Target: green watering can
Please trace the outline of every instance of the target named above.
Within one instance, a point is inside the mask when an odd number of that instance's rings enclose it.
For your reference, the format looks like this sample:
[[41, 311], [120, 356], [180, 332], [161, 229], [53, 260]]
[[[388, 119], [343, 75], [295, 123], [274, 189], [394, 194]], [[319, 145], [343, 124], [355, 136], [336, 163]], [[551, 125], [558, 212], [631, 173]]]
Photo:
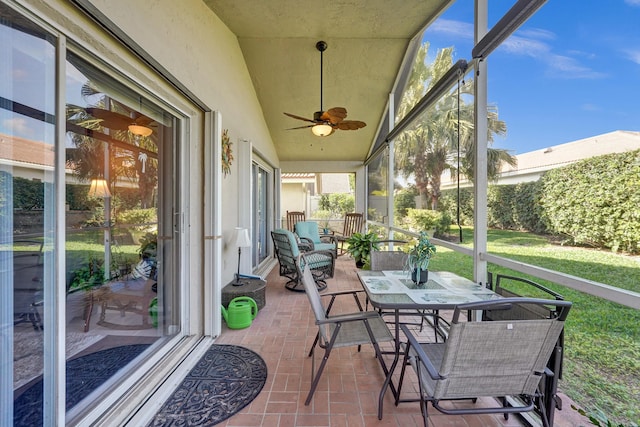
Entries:
[[258, 308], [256, 302], [252, 298], [244, 296], [238, 297], [231, 300], [227, 309], [222, 305], [222, 314], [227, 324], [230, 329], [242, 329], [250, 326], [253, 319], [257, 316]]

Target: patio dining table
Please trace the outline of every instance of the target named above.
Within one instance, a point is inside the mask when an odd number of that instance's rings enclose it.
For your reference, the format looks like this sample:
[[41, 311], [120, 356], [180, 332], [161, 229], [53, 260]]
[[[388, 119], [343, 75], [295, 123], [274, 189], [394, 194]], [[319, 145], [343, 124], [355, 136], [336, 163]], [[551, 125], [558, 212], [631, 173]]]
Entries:
[[388, 387], [392, 390], [394, 398], [398, 398], [396, 388], [392, 381], [392, 376], [401, 354], [401, 345], [400, 332], [401, 314], [409, 310], [441, 310], [454, 309], [456, 305], [469, 302], [493, 300], [502, 297], [491, 290], [475, 283], [454, 273], [443, 271], [429, 271], [429, 279], [425, 284], [417, 285], [412, 281], [408, 272], [404, 271], [381, 271], [359, 270], [357, 274], [370, 302], [374, 308], [388, 312], [392, 312], [394, 316], [395, 342], [394, 360], [391, 364], [379, 395], [378, 418], [382, 420], [383, 404], [383, 397]]

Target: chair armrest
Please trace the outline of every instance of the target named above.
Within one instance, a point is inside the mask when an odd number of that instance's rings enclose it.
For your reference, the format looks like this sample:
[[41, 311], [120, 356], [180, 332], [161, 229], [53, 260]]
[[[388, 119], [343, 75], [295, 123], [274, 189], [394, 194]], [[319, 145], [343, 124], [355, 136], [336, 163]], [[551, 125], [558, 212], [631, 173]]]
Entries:
[[310, 238], [304, 237], [299, 237], [300, 242], [298, 244], [300, 248], [304, 247], [305, 248], [311, 248], [307, 250], [309, 251], [314, 251], [315, 247], [315, 246], [313, 242]]
[[[410, 331], [406, 325], [402, 324], [401, 323], [400, 327], [408, 340], [409, 346], [413, 348], [421, 362], [425, 368], [432, 379], [436, 380], [445, 379], [446, 377], [441, 376], [428, 357], [424, 351], [421, 345]], [[407, 352], [409, 349], [407, 347]]]
[[321, 240], [326, 243], [333, 243], [336, 244], [337, 242], [337, 237], [331, 234], [323, 234], [321, 235], [320, 236]]
[[365, 291], [362, 289], [354, 289], [350, 290], [345, 290], [339, 291], [327, 292], [320, 294], [321, 297], [332, 296], [346, 295], [351, 294], [362, 293]]
[[346, 322], [361, 321], [367, 319], [372, 319], [379, 318], [379, 314], [374, 311], [365, 311], [359, 312], [346, 314], [342, 314], [319, 320], [315, 321], [317, 325], [325, 324], [340, 323]]
[[365, 291], [363, 289], [357, 290], [356, 288], [352, 290], [347, 290], [337, 291], [320, 294], [321, 297], [331, 296], [331, 300], [328, 305], [325, 312], [327, 316], [328, 316], [332, 308], [334, 303], [337, 296], [346, 295], [352, 295], [360, 312], [364, 311], [361, 303], [357, 295], [357, 294]]

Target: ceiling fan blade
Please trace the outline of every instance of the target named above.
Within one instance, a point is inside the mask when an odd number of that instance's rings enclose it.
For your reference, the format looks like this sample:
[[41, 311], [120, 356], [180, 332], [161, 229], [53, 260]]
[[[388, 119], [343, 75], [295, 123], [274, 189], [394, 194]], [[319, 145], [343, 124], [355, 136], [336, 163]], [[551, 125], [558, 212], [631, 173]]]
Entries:
[[347, 116], [347, 110], [342, 107], [333, 107], [324, 112], [321, 117], [322, 120], [331, 122], [332, 124], [336, 124], [342, 122]]
[[299, 129], [310, 128], [316, 125], [308, 125], [304, 126], [301, 126], [297, 127], [284, 129], [287, 130], [294, 130]]
[[290, 117], [300, 120], [309, 122], [311, 123], [317, 123], [313, 120], [299, 116], [289, 113], [284, 112], [283, 114], [284, 114]]
[[362, 128], [366, 126], [366, 123], [359, 121], [346, 120], [336, 124], [335, 127], [336, 127], [341, 130], [356, 130]]
[[134, 121], [134, 119], [124, 115], [118, 113], [103, 109], [99, 108], [90, 107], [86, 109], [87, 113], [96, 118], [102, 120], [101, 125], [110, 129], [118, 130], [122, 130], [127, 129], [128, 125], [132, 124]]

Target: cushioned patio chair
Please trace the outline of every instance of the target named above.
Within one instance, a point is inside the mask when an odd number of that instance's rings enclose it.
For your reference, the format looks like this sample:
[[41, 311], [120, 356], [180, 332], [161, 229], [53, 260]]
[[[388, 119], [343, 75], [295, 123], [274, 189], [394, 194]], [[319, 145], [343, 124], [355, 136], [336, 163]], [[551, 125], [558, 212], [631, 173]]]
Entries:
[[337, 255], [337, 242], [334, 236], [330, 235], [326, 235], [320, 236], [318, 224], [314, 221], [300, 221], [295, 224], [295, 229], [294, 231], [301, 241], [309, 246], [312, 251], [324, 250], [332, 251], [336, 257]]
[[[303, 292], [304, 288], [300, 281], [299, 271], [296, 265], [297, 259], [302, 252], [298, 245], [295, 235], [291, 231], [283, 229], [275, 229], [271, 234], [274, 245], [276, 255], [278, 259], [280, 267], [279, 271], [280, 275], [289, 279], [285, 286], [288, 290]], [[335, 266], [335, 256], [333, 252], [329, 251], [312, 251], [305, 252], [308, 256], [308, 261], [318, 290], [323, 290], [327, 288], [326, 279], [333, 277]]]
[[[534, 411], [542, 418], [547, 418], [549, 426], [553, 424], [555, 409], [562, 410], [562, 400], [557, 394], [558, 379], [562, 379], [564, 346], [564, 332], [562, 332], [550, 357], [546, 366], [557, 375], [547, 378], [539, 383], [540, 398], [536, 403]], [[495, 275], [495, 284], [493, 274], [489, 271], [489, 287], [492, 287], [494, 292], [505, 297], [539, 297], [549, 299], [564, 300], [563, 296], [533, 281], [524, 278], [500, 274]], [[483, 310], [483, 320], [537, 319], [554, 318], [558, 316], [559, 309], [555, 306], [543, 306], [522, 304], [511, 310]]]
[[286, 211], [286, 215], [287, 229], [292, 232], [296, 231], [295, 230], [295, 224], [300, 221], [304, 221], [306, 220], [306, 216], [304, 211]]
[[[334, 348], [357, 346], [359, 351], [362, 344], [373, 344], [376, 356], [380, 362], [386, 376], [388, 371], [380, 349], [379, 343], [393, 341], [393, 337], [386, 324], [378, 312], [372, 311], [362, 311], [358, 302], [359, 311], [331, 316], [329, 312], [335, 297], [333, 295], [330, 305], [326, 307], [323, 304], [312, 275], [307, 253], [301, 255], [297, 263], [304, 286], [319, 329], [318, 334], [310, 352], [312, 359], [312, 378], [311, 387], [304, 405], [309, 405], [331, 353]], [[315, 367], [315, 350], [318, 346], [325, 351], [317, 371]], [[350, 290], [344, 293], [344, 295], [354, 294]]]
[[[400, 402], [400, 394], [407, 366], [412, 366], [417, 376], [421, 409], [425, 426], [428, 425], [428, 403], [441, 412], [450, 415], [501, 413], [505, 414], [531, 412], [540, 393], [538, 385], [542, 378], [556, 375], [545, 366], [564, 327], [564, 322], [571, 306], [571, 302], [526, 298], [506, 298], [497, 300], [461, 304], [455, 308], [448, 338], [445, 343], [431, 343], [421, 344], [405, 325], [400, 326], [407, 339], [404, 364], [401, 373], [396, 404]], [[549, 306], [558, 307], [556, 318], [488, 321], [469, 321], [459, 322], [460, 314], [463, 310], [518, 310], [523, 304], [540, 307]], [[442, 406], [441, 401], [469, 399], [475, 403], [464, 406]], [[480, 404], [475, 400], [482, 397], [496, 398], [495, 404]], [[543, 425], [550, 426], [543, 418]], [[516, 400], [508, 400], [511, 396]]]
[[346, 213], [343, 225], [343, 231], [335, 236], [340, 245], [338, 255], [342, 255], [346, 253], [346, 251], [344, 248], [344, 244], [348, 238], [352, 236], [355, 233], [362, 233], [364, 225], [364, 215], [361, 213]]

